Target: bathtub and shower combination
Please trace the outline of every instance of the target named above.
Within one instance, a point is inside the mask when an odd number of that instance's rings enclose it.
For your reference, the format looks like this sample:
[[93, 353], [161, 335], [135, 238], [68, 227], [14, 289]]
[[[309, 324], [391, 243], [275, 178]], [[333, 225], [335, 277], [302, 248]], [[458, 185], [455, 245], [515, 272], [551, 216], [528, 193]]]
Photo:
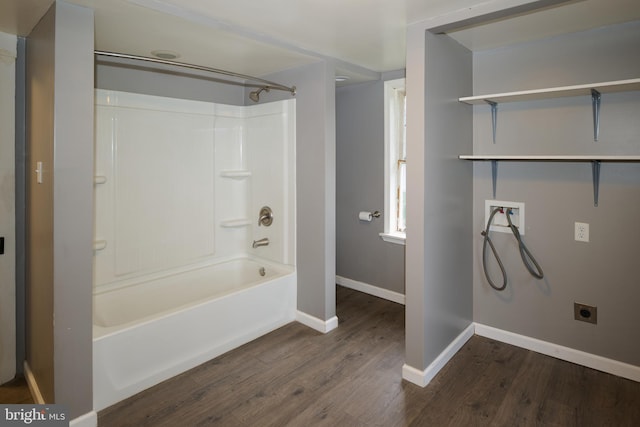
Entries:
[[[100, 410], [295, 320], [296, 314], [295, 227], [295, 100], [242, 107], [110, 91], [96, 90], [96, 144], [93, 343], [94, 410]], [[264, 218], [271, 211], [271, 221]]]

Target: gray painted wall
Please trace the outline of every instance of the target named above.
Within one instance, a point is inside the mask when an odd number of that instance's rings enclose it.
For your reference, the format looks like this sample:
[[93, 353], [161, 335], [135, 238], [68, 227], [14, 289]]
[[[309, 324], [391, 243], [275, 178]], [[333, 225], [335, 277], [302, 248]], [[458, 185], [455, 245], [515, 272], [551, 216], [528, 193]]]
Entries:
[[445, 35], [436, 35], [425, 31], [421, 24], [409, 27], [407, 57], [407, 175], [406, 306], [406, 364], [420, 371], [424, 370], [472, 321], [472, 179], [472, 165], [456, 159], [458, 155], [472, 149], [472, 108], [459, 103], [456, 99], [472, 89], [472, 56], [470, 52]]
[[15, 173], [16, 239], [16, 335], [16, 372], [20, 374], [24, 373], [24, 362], [26, 358], [26, 324], [26, 213], [26, 164], [27, 160], [26, 145], [26, 82], [26, 41], [25, 37], [18, 37], [16, 71], [16, 120], [15, 127], [16, 131], [15, 152]]
[[55, 48], [56, 55], [55, 64], [54, 209], [53, 213], [54, 241], [54, 287], [55, 397], [57, 402], [69, 404], [72, 418], [88, 413], [93, 409], [92, 388], [92, 292], [91, 286], [93, 275], [93, 135], [93, 90], [94, 84], [93, 67], [94, 31], [93, 10], [57, 1]]
[[17, 39], [15, 35], [11, 35], [0, 32], [0, 175], [0, 235], [3, 239], [4, 249], [0, 258], [0, 385], [13, 379], [16, 373], [16, 306], [15, 302], [16, 288], [16, 249], [15, 198], [15, 163], [14, 144], [17, 134], [15, 130], [15, 119], [17, 115], [15, 110], [17, 66]]
[[[481, 231], [484, 227], [484, 200], [492, 198], [490, 165], [482, 161], [474, 164], [474, 203], [473, 216], [474, 320], [479, 323], [640, 366], [640, 342], [636, 339], [640, 313], [636, 308], [640, 295], [637, 276], [640, 206], [640, 164], [602, 164], [599, 207], [594, 207], [591, 168], [590, 163], [499, 163], [497, 199], [525, 202], [526, 220], [525, 241], [543, 268], [546, 276], [544, 280], [538, 281], [529, 276], [521, 262], [512, 236], [505, 234], [495, 235], [496, 246], [503, 259], [510, 280], [506, 291], [499, 294], [488, 287], [481, 266]], [[492, 144], [488, 107], [474, 107], [474, 151], [479, 153], [536, 154], [640, 154], [640, 91], [627, 93], [603, 95], [600, 141], [593, 141], [590, 97], [503, 104], [499, 108], [497, 144]], [[640, 23], [636, 22], [478, 53], [474, 54], [474, 94], [490, 93], [634, 78], [640, 76]], [[598, 306], [598, 325], [573, 320], [573, 301]], [[590, 223], [590, 243], [574, 242], [575, 221]]]
[[[336, 199], [336, 257], [336, 275], [404, 294], [404, 246], [383, 241], [378, 235], [384, 231], [384, 218], [380, 217], [371, 222], [358, 221], [358, 212], [379, 210], [385, 215], [384, 190], [384, 80], [336, 88], [336, 170], [337, 176]], [[402, 71], [386, 79], [405, 77]]]
[[[322, 320], [327, 320], [335, 316], [336, 226], [336, 168], [335, 113], [335, 95], [334, 68], [332, 64], [323, 61], [317, 63], [273, 74], [265, 77], [270, 80], [297, 87], [296, 102], [296, 151], [297, 253], [298, 283], [298, 310]], [[286, 92], [272, 91], [261, 98], [262, 103], [282, 99], [289, 99], [291, 95]]]
[[27, 362], [34, 376], [44, 400], [48, 402], [54, 402], [54, 348], [53, 313], [54, 286], [53, 275], [53, 182], [54, 107], [55, 17], [56, 7], [52, 6], [31, 33], [27, 43], [27, 139], [28, 171], [35, 170], [37, 161], [42, 161], [44, 166], [43, 183], [36, 186], [35, 179], [31, 172], [27, 176], [27, 238]]
[[57, 1], [29, 35], [27, 53], [27, 112], [29, 171], [35, 171], [37, 161], [44, 161], [43, 184], [36, 183], [34, 173], [28, 176], [28, 248], [27, 287], [28, 291], [27, 360], [46, 402], [68, 404], [71, 419], [89, 412], [92, 408], [92, 280], [93, 202], [93, 12], [88, 9]]

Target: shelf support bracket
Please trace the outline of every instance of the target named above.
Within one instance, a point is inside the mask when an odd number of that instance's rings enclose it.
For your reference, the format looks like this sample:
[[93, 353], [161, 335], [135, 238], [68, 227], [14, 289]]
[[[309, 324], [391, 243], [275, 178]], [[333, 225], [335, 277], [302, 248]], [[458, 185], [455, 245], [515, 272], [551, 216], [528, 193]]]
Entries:
[[498, 106], [497, 102], [492, 101], [488, 100], [485, 100], [486, 103], [489, 104], [491, 109], [492, 127], [493, 142], [495, 145], [496, 141], [497, 119], [497, 106]]
[[592, 105], [593, 115], [594, 137], [594, 141], [598, 141], [600, 125], [600, 116], [601, 96], [600, 92], [595, 89], [591, 89]]
[[592, 171], [593, 185], [594, 203], [594, 207], [598, 207], [599, 192], [600, 170], [601, 162], [596, 160], [597, 161], [592, 161]]
[[497, 160], [491, 160], [491, 167], [492, 181], [493, 199], [497, 198], [496, 197], [497, 176]]

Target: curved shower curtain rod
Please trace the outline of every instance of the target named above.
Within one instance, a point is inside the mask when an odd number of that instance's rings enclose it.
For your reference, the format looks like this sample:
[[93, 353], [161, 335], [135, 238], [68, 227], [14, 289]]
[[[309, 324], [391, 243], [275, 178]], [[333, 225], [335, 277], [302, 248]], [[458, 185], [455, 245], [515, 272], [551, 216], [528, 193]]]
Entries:
[[289, 87], [267, 80], [252, 76], [224, 70], [208, 67], [157, 58], [152, 58], [134, 55], [95, 50], [94, 53], [96, 55], [127, 59], [140, 60], [149, 62], [182, 67], [229, 76], [262, 83], [261, 87], [257, 85], [252, 85], [252, 87], [260, 87], [268, 92], [270, 89], [274, 89], [289, 92], [294, 96], [296, 93], [296, 86]]

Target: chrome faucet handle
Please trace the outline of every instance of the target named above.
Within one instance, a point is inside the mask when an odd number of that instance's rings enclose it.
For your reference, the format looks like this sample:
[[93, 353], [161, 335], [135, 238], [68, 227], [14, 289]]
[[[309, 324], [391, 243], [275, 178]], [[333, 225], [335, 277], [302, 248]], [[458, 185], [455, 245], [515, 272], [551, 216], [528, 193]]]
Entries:
[[269, 226], [272, 224], [273, 220], [273, 213], [270, 207], [266, 206], [265, 206], [263, 207], [262, 207], [259, 213], [259, 217], [258, 226], [264, 225], [265, 226]]

